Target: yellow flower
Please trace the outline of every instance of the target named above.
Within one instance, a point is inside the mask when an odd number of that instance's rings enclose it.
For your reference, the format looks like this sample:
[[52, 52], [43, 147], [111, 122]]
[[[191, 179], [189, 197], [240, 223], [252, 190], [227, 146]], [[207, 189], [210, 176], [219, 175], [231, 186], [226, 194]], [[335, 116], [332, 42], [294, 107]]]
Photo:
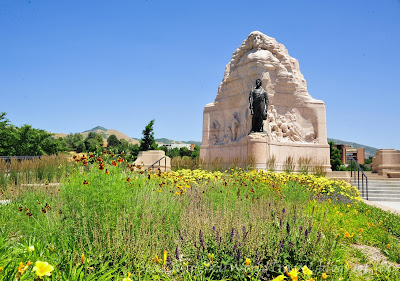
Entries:
[[324, 280], [328, 278], [328, 275], [326, 273], [322, 273], [322, 279]]
[[54, 267], [48, 263], [47, 262], [37, 261], [34, 266], [33, 271], [35, 271], [38, 277], [41, 278], [44, 276], [50, 276], [52, 271], [54, 270]]
[[292, 269], [289, 273], [286, 268], [286, 271], [287, 275], [291, 278], [292, 281], [297, 281], [298, 279], [298, 270], [299, 269], [296, 268]]
[[156, 263], [160, 263], [160, 261], [157, 255], [151, 260]]
[[165, 250], [164, 249], [163, 255], [164, 265], [166, 263], [168, 252]]
[[349, 265], [348, 261], [345, 261], [346, 266], [349, 270], [350, 269], [350, 265]]
[[390, 248], [390, 244], [387, 244], [386, 248], [389, 249]]
[[280, 275], [278, 276], [271, 281], [283, 281], [286, 277], [284, 275]]
[[302, 269], [303, 273], [306, 275], [308, 275], [310, 276], [314, 273], [306, 266], [304, 266]]
[[35, 249], [33, 245], [31, 246], [29, 246], [28, 249], [30, 252], [33, 252]]
[[251, 262], [251, 260], [247, 258], [246, 257], [245, 264], [247, 266], [249, 266]]
[[131, 277], [130, 279], [131, 274], [132, 273], [128, 272], [128, 276], [121, 281], [132, 281]]

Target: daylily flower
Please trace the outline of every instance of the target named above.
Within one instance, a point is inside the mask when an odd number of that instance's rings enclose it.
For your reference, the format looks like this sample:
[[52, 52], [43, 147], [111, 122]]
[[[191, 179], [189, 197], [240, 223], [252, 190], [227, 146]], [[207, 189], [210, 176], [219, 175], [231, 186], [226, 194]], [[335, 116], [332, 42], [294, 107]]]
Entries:
[[54, 270], [54, 267], [47, 262], [37, 261], [34, 266], [33, 271], [35, 271], [38, 277], [41, 278], [44, 276], [50, 276], [52, 271]]

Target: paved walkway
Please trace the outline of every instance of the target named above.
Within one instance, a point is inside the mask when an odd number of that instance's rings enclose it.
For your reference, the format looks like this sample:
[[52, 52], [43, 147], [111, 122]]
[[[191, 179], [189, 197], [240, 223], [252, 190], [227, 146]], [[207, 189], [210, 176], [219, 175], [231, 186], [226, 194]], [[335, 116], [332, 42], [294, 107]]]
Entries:
[[381, 201], [372, 201], [364, 200], [365, 203], [369, 205], [378, 207], [386, 211], [388, 211], [396, 213], [400, 215], [400, 202]]

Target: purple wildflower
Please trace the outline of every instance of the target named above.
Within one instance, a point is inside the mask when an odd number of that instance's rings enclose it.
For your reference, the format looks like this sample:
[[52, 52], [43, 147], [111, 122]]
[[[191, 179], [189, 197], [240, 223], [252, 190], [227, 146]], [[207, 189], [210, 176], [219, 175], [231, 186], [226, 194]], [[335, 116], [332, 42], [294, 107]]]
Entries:
[[247, 231], [245, 226], [243, 226], [243, 239], [241, 240], [245, 241], [246, 237], [247, 237], [248, 231]]
[[284, 241], [283, 240], [281, 241], [279, 247], [280, 245], [280, 253], [282, 253], [284, 245]]
[[240, 248], [237, 252], [237, 253], [236, 257], [239, 262], [241, 258], [241, 253]]
[[309, 234], [309, 232], [306, 228], [304, 235], [305, 235], [305, 238], [307, 238]]
[[205, 248], [204, 243], [204, 239], [202, 231], [200, 229], [199, 233], [199, 237], [200, 245], [203, 249], [204, 251]]
[[179, 230], [179, 235], [182, 243], [183, 241], [184, 243], [184, 240], [181, 230]]
[[284, 214], [285, 214], [286, 211], [284, 207], [282, 210], [283, 215]]
[[231, 232], [230, 239], [231, 244], [232, 243], [234, 235], [235, 235], [234, 230], [234, 229], [233, 227]]
[[178, 261], [179, 259], [179, 252], [178, 245], [175, 250], [175, 256]]
[[299, 232], [301, 233], [303, 228], [301, 225], [299, 228]]
[[290, 233], [290, 225], [288, 221], [286, 227], [287, 232], [288, 236]]

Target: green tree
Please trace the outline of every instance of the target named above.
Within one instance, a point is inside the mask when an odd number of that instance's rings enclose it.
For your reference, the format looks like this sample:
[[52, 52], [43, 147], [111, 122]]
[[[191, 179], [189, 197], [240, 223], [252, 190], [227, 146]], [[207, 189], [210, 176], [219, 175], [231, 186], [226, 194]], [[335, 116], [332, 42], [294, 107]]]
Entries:
[[200, 147], [199, 145], [195, 145], [194, 149], [191, 154], [191, 158], [194, 159], [198, 158], [200, 154]]
[[89, 133], [84, 142], [85, 144], [85, 148], [87, 152], [93, 152], [102, 147], [103, 145], [103, 139], [101, 135], [94, 132], [89, 132]]
[[101, 147], [101, 146], [97, 139], [93, 138], [92, 138], [85, 140], [85, 147], [87, 152], [95, 152], [97, 149]]
[[16, 132], [16, 128], [12, 125], [10, 124], [8, 119], [5, 117], [6, 113], [1, 111], [0, 116], [0, 156], [8, 156], [15, 155], [15, 150]]
[[333, 171], [338, 171], [340, 170], [340, 166], [344, 164], [342, 163], [341, 158], [341, 151], [338, 149], [334, 147], [334, 143], [332, 140], [330, 143], [329, 141], [330, 149], [330, 159], [331, 167]]
[[120, 145], [120, 141], [118, 139], [116, 135], [113, 134], [111, 135], [107, 138], [107, 147], [114, 147]]
[[149, 122], [149, 123], [142, 132], [143, 136], [141, 140], [140, 141], [140, 151], [154, 150], [158, 148], [157, 144], [156, 144], [154, 136], [153, 127], [155, 121], [154, 119]]
[[191, 151], [186, 147], [181, 147], [179, 150], [180, 155], [181, 157], [186, 156], [191, 156]]

